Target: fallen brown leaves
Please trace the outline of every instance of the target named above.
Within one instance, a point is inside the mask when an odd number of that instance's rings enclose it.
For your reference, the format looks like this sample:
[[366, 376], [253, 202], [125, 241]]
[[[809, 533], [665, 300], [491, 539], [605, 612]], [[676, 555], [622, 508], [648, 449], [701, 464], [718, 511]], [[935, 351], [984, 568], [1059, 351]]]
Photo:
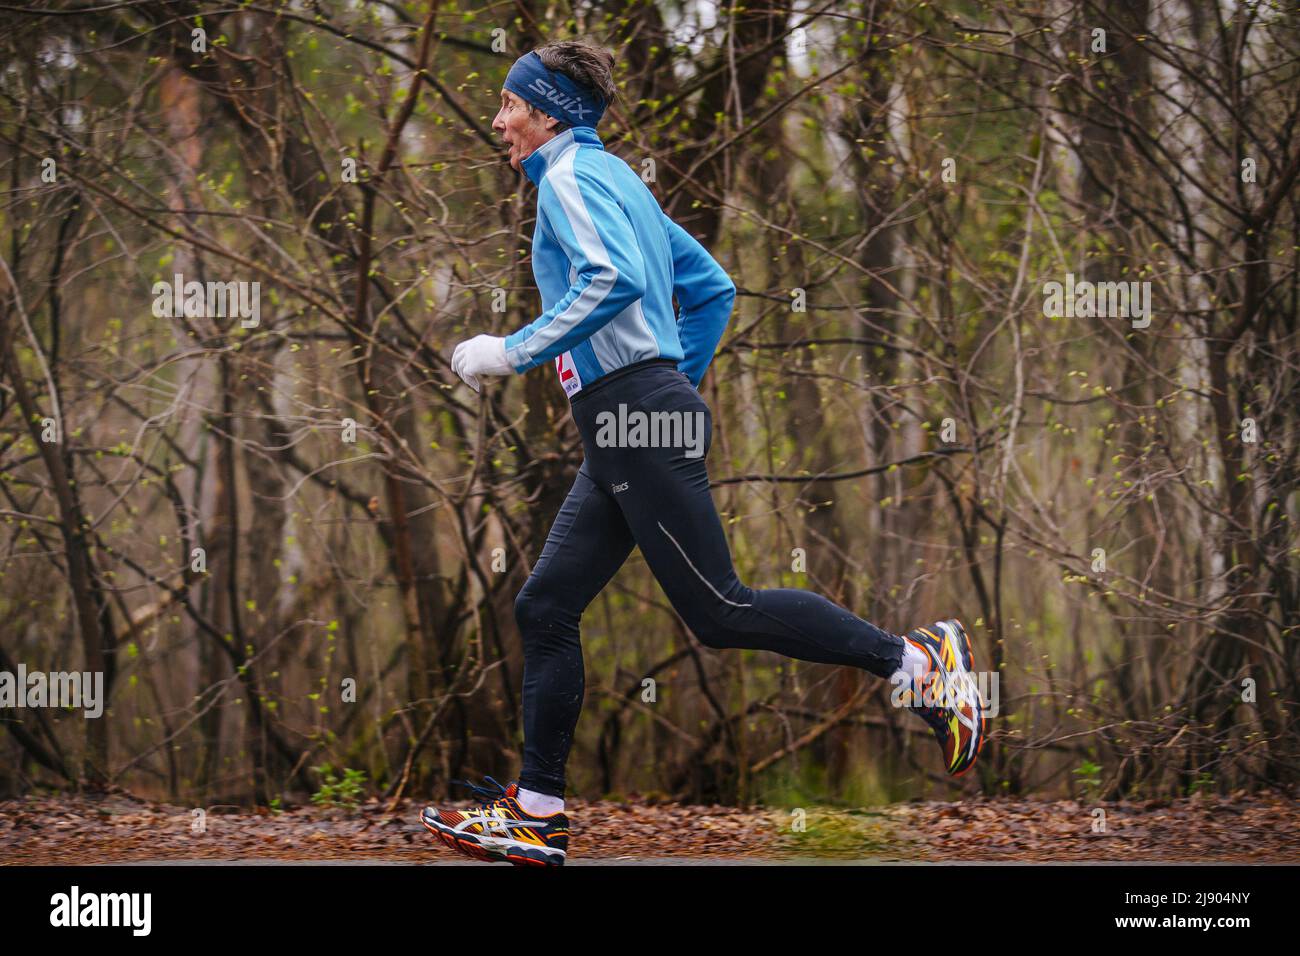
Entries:
[[[452, 854], [419, 824], [419, 812], [427, 801], [405, 801], [390, 815], [381, 801], [366, 802], [354, 811], [301, 807], [278, 812], [219, 807], [205, 810], [202, 832], [194, 829], [197, 817], [192, 809], [144, 801], [117, 793], [107, 797], [76, 796], [34, 797], [0, 803], [0, 864], [65, 864], [179, 860], [263, 860], [431, 862]], [[569, 802], [574, 855], [622, 858], [717, 855], [738, 856], [771, 855], [780, 837], [769, 812], [723, 807], [654, 806], [641, 802], [624, 804]]]
[[1300, 810], [1293, 799], [1279, 795], [1219, 797], [1198, 796], [1176, 801], [1147, 801], [1083, 804], [1073, 801], [1026, 801], [984, 800], [906, 805], [899, 826], [921, 838], [919, 859], [938, 860], [1133, 862], [1137, 861], [1300, 862]]
[[[1293, 801], [1279, 796], [1235, 797], [1089, 805], [1068, 801], [1024, 801], [969, 799], [953, 803], [921, 802], [857, 811], [806, 807], [803, 831], [791, 826], [799, 817], [784, 809], [570, 801], [573, 857], [637, 860], [688, 857], [767, 859], [865, 859], [885, 861], [1300, 861], [1300, 812]], [[220, 807], [206, 808], [201, 832], [192, 809], [114, 796], [43, 796], [0, 802], [0, 864], [57, 864], [203, 860], [259, 860], [436, 862], [448, 853], [417, 821], [423, 801], [406, 801], [392, 815], [376, 800], [351, 811], [306, 807], [277, 812]]]

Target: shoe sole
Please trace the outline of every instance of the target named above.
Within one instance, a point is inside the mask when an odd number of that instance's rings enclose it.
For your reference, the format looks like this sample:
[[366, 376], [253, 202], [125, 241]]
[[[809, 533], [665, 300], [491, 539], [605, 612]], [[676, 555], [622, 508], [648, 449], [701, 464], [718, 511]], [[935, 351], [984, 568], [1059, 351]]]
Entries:
[[[973, 647], [968, 633], [960, 620], [955, 618], [941, 622], [955, 628], [961, 639], [960, 649], [961, 653], [961, 670], [968, 675], [973, 674]], [[977, 692], [976, 701], [979, 717], [978, 737], [975, 752], [967, 766], [960, 771], [950, 775], [954, 778], [958, 778], [966, 774], [977, 762], [986, 738], [986, 720], [983, 703]], [[970, 680], [974, 681], [973, 675]]]
[[421, 824], [450, 848], [481, 862], [506, 862], [519, 866], [559, 867], [564, 865], [566, 852], [558, 850], [548, 850], [498, 838], [491, 844], [484, 844], [477, 835], [462, 832], [458, 832], [436, 820], [431, 820], [421, 812]]

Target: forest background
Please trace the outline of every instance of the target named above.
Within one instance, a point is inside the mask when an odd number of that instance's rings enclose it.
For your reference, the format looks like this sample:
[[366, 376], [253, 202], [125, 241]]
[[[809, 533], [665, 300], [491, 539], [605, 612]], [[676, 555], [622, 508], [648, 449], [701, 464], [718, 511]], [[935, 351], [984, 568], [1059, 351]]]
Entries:
[[[521, 646], [512, 607], [582, 457], [554, 371], [492, 381], [479, 397], [449, 371], [451, 347], [477, 332], [508, 334], [540, 312], [529, 266], [535, 187], [508, 167], [490, 123], [513, 58], [547, 40], [584, 35], [615, 51], [620, 92], [599, 132], [737, 282], [736, 310], [701, 390], [715, 414], [709, 469], [741, 579], [752, 587], [811, 587], [892, 631], [960, 614], [999, 693], [992, 737], [971, 777], [948, 781], [926, 727], [890, 704], [890, 686], [864, 673], [696, 644], [635, 552], [583, 619], [587, 697], [571, 760], [571, 791], [590, 799], [640, 792], [698, 802], [875, 802], [978, 793], [1157, 797], [1287, 786], [1300, 770], [1300, 562], [1298, 558], [1300, 34], [1293, 4], [1144, 0], [920, 3], [504, 2], [105, 2], [0, 4], [0, 669], [102, 672], [106, 710], [0, 709], [0, 793], [113, 785], [170, 802], [272, 803], [355, 789], [394, 798], [445, 793], [453, 777], [514, 774], [520, 759]], [[178, 276], [205, 283], [259, 283], [258, 317], [168, 314], [156, 289]], [[1150, 316], [1055, 307], [1052, 284], [1135, 283], [1149, 295]]]

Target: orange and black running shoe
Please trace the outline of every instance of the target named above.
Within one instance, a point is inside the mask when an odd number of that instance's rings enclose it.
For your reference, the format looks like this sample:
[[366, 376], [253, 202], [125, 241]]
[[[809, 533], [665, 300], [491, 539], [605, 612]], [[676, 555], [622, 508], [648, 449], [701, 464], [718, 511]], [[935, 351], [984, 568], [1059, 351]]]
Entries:
[[959, 619], [950, 619], [911, 630], [904, 638], [925, 653], [928, 663], [925, 671], [911, 689], [904, 691], [902, 698], [932, 729], [943, 752], [947, 772], [953, 776], [961, 776], [973, 766], [984, 743], [986, 732], [985, 706], [975, 681], [971, 640]]
[[562, 866], [566, 858], [569, 827], [567, 817], [562, 811], [541, 818], [524, 812], [517, 799], [517, 784], [512, 781], [507, 788], [488, 775], [488, 788], [465, 782], [484, 803], [468, 809], [441, 809], [426, 806], [420, 815], [422, 824], [441, 839], [446, 845], [475, 859], [488, 862], [507, 862], [517, 865]]

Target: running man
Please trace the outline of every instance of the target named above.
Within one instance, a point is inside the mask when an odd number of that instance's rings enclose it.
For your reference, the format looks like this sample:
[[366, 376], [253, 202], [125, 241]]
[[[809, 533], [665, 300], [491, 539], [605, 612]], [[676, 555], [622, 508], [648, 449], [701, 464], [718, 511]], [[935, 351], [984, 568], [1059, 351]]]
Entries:
[[[585, 458], [535, 565], [514, 606], [524, 646], [523, 702], [524, 758], [517, 784], [473, 788], [483, 804], [468, 810], [424, 808], [421, 821], [448, 845], [480, 860], [562, 866], [567, 852], [568, 820], [564, 812], [565, 764], [585, 694], [579, 628], [581, 614], [637, 546], [666, 595], [697, 639], [710, 648], [760, 648], [805, 661], [856, 667], [894, 682], [899, 698], [933, 728], [950, 775], [961, 775], [973, 765], [985, 739], [985, 715], [974, 685], [971, 641], [959, 620], [945, 620], [898, 636], [873, 625], [815, 593], [794, 589], [753, 589], [739, 582], [711, 495], [705, 460], [711, 440], [711, 412], [697, 390], [730, 317], [736, 286], [703, 246], [663, 212], [653, 194], [626, 162], [606, 152], [595, 128], [616, 90], [611, 53], [581, 41], [553, 42], [518, 59], [509, 71], [493, 125], [509, 147], [509, 163], [537, 185], [537, 212], [531, 260], [545, 312], [505, 338], [481, 334], [457, 345], [451, 367], [476, 392], [483, 376], [517, 374], [553, 361], [581, 436]], [[639, 441], [611, 424], [639, 414], [679, 425], [676, 443]]]

